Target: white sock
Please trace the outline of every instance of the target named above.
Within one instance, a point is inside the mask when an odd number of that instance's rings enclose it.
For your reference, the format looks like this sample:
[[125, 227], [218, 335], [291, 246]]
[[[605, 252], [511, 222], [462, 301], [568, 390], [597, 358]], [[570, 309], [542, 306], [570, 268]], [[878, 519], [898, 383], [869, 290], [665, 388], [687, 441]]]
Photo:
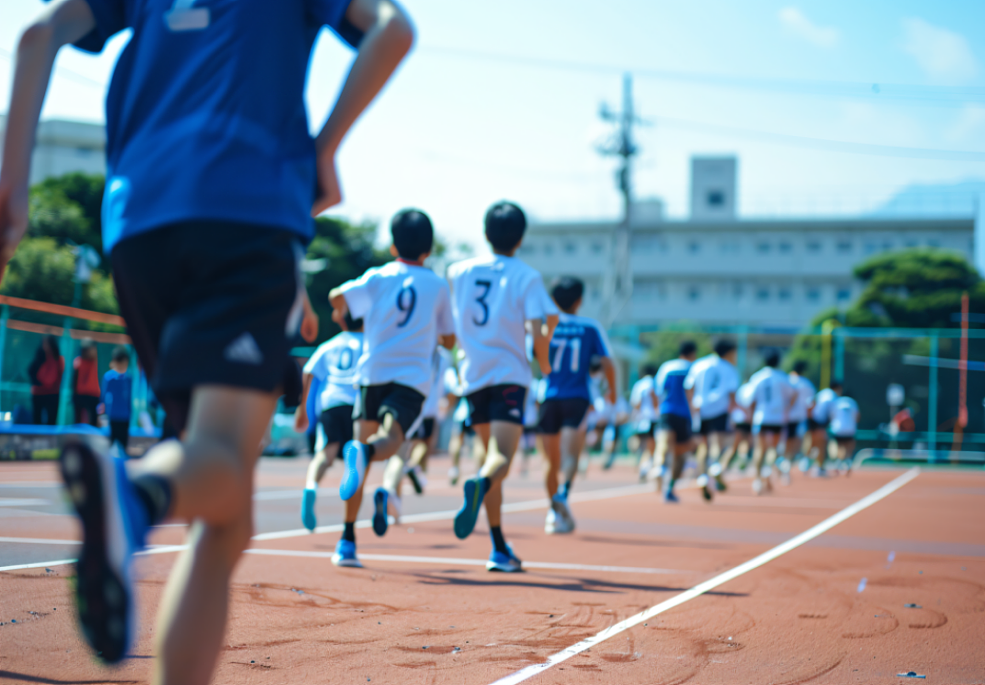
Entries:
[[318, 486], [317, 482], [313, 478], [308, 478], [305, 485], [305, 489], [310, 490], [317, 490]]

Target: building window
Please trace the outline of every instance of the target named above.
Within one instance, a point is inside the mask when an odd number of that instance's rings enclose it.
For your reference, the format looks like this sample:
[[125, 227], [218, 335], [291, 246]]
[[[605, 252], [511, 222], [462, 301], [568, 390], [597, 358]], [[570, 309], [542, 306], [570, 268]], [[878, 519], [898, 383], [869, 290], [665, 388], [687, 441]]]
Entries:
[[732, 292], [732, 298], [735, 300], [741, 300], [743, 297], [743, 286], [737, 283], [733, 284], [731, 292]]
[[939, 240], [934, 239], [930, 239], [929, 241], [928, 239], [927, 245], [932, 248], [939, 248], [941, 244]]
[[783, 254], [788, 254], [792, 252], [792, 245], [788, 242], [781, 242], [779, 245], [779, 252]]
[[894, 247], [893, 243], [887, 241], [882, 244], [882, 250], [885, 251], [891, 251]]
[[725, 204], [725, 192], [718, 190], [712, 190], [707, 193], [707, 204], [711, 207], [723, 207]]
[[821, 297], [821, 292], [819, 288], [815, 287], [809, 287], [806, 292], [806, 298], [809, 302], [816, 303], [820, 301]]
[[761, 242], [757, 244], [757, 251], [762, 254], [765, 254], [770, 252], [771, 247], [770, 243], [766, 242]]
[[864, 253], [868, 255], [876, 252], [878, 248], [876, 244], [871, 242], [866, 242], [864, 249]]
[[567, 254], [573, 254], [577, 252], [577, 247], [576, 243], [572, 242], [566, 242], [564, 245], [564, 252]]
[[553, 245], [550, 243], [545, 243], [543, 246], [543, 253], [545, 256], [549, 256], [553, 255]]
[[851, 289], [847, 287], [842, 287], [838, 289], [836, 298], [838, 302], [848, 302], [851, 298]]
[[789, 302], [792, 298], [792, 294], [791, 289], [787, 287], [782, 287], [778, 293], [778, 297], [780, 301]]
[[602, 253], [604, 250], [604, 245], [601, 241], [596, 241], [592, 243], [592, 249], [593, 253], [598, 254]]
[[692, 241], [688, 243], [688, 251], [693, 254], [699, 253], [701, 248], [700, 242], [696, 241]]
[[909, 248], [916, 248], [919, 246], [919, 242], [911, 239], [906, 241], [906, 247]]
[[806, 247], [808, 252], [813, 253], [818, 253], [821, 251], [822, 247], [821, 243], [817, 241], [809, 241]]
[[700, 286], [690, 286], [688, 290], [688, 299], [691, 301], [696, 301], [700, 300], [701, 296], [701, 290]]
[[849, 254], [852, 250], [852, 244], [850, 240], [840, 240], [837, 244], [837, 251], [842, 254]]
[[529, 256], [534, 254], [536, 250], [533, 245], [521, 245], [518, 251], [520, 255], [525, 256]]
[[770, 291], [768, 287], [759, 287], [756, 292], [756, 297], [758, 301], [764, 302], [770, 300]]
[[736, 241], [723, 241], [720, 245], [720, 252], [727, 254], [734, 254], [740, 252], [740, 243]]

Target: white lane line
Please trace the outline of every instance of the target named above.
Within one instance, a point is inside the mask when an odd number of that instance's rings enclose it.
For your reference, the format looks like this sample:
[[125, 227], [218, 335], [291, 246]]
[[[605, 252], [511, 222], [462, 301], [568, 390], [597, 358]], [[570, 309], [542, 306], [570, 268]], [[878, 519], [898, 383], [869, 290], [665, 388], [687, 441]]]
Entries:
[[[535, 568], [549, 570], [564, 570], [621, 573], [652, 574], [671, 574], [676, 575], [697, 573], [694, 571], [633, 567], [606, 566], [560, 563], [523, 561], [524, 568]], [[485, 559], [473, 559], [395, 555], [359, 554], [361, 560], [392, 562], [433, 564], [444, 565], [483, 566], [487, 563]], [[329, 552], [285, 550], [252, 548], [245, 553], [260, 555], [317, 558], [331, 558], [334, 554]]]
[[[633, 485], [574, 494], [571, 499], [576, 502], [581, 502], [612, 498], [652, 491], [652, 486], [644, 485]], [[255, 535], [252, 541], [260, 541], [292, 538], [324, 533], [341, 532], [345, 527], [341, 524], [317, 527], [313, 533], [304, 528]], [[401, 524], [453, 519], [458, 510], [446, 510], [437, 512], [408, 515], [401, 517]], [[503, 512], [511, 512], [533, 510], [545, 508], [549, 505], [547, 499], [503, 504]], [[0, 567], [0, 572], [74, 563], [76, 559], [68, 559], [22, 565]], [[154, 555], [182, 551], [187, 545], [163, 545], [145, 550], [137, 555]], [[356, 522], [356, 528], [367, 528], [372, 526], [371, 520], [367, 519]]]
[[595, 635], [550, 656], [546, 662], [529, 666], [496, 681], [491, 685], [514, 685], [523, 682], [580, 653], [639, 624], [686, 602], [765, 564], [819, 536], [845, 520], [883, 499], [914, 479], [921, 471], [915, 467], [869, 495], [801, 534], [770, 550], [738, 566], [625, 620], [611, 626]]
[[47, 539], [39, 538], [2, 537], [1, 537], [0, 538], [0, 543], [17, 543], [49, 545], [76, 545], [81, 544], [80, 541], [72, 540]]
[[13, 507], [36, 506], [43, 506], [52, 503], [47, 500], [35, 498], [0, 498], [0, 507]]

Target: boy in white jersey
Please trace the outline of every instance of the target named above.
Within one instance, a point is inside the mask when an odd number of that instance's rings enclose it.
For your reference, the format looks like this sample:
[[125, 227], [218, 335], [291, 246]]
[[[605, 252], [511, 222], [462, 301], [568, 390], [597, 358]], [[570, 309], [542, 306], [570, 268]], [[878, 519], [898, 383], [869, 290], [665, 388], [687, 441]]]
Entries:
[[818, 467], [817, 476], [823, 477], [827, 475], [825, 464], [828, 454], [828, 428], [830, 421], [830, 411], [833, 404], [842, 393], [842, 384], [838, 381], [832, 381], [829, 387], [818, 392], [810, 409], [810, 415], [808, 421], [808, 428], [811, 434], [811, 448], [809, 456], [817, 462]]
[[493, 250], [493, 255], [459, 262], [449, 268], [456, 332], [465, 355], [460, 370], [464, 393], [469, 403], [472, 424], [485, 450], [480, 474], [464, 483], [465, 503], [455, 518], [454, 531], [460, 539], [466, 538], [474, 529], [480, 508], [484, 501], [494, 549], [487, 564], [487, 570], [511, 572], [522, 571], [521, 563], [506, 543], [501, 528], [502, 484], [522, 435], [525, 400], [532, 378], [526, 351], [526, 335], [529, 330], [533, 340], [533, 352], [543, 375], [550, 373], [549, 344], [558, 319], [558, 309], [550, 299], [539, 273], [513, 256], [522, 241], [527, 219], [515, 204], [503, 202], [490, 207], [485, 217], [485, 235]]
[[[808, 410], [813, 401], [816, 391], [815, 387], [803, 374], [807, 367], [807, 362], [799, 361], [794, 364], [792, 371], [789, 374], [789, 381], [795, 393], [795, 400], [788, 417], [786, 440], [785, 456], [787, 465], [794, 463], [801, 451], [803, 442], [801, 430], [804, 423], [808, 417]], [[785, 480], [789, 480], [788, 472], [783, 473]]]
[[837, 460], [847, 476], [850, 472], [851, 466], [851, 458], [854, 454], [856, 439], [857, 426], [860, 418], [860, 412], [857, 402], [843, 392], [832, 404], [830, 410], [830, 432], [836, 441], [837, 449]]
[[659, 415], [658, 408], [659, 402], [655, 392], [655, 378], [658, 368], [650, 363], [642, 368], [642, 376], [633, 386], [630, 393], [630, 403], [635, 413], [634, 422], [636, 437], [640, 441], [638, 467], [640, 480], [644, 481], [653, 465], [653, 457], [655, 449], [655, 436]]
[[[778, 369], [781, 354], [777, 351], [772, 351], [767, 356], [765, 362], [766, 366], [751, 377], [749, 383], [752, 400], [750, 406], [754, 431], [758, 431], [754, 453], [753, 463], [755, 472], [752, 488], [756, 496], [772, 489], [770, 478], [770, 467], [776, 459], [776, 449], [786, 424], [790, 409], [795, 399], [795, 394], [787, 375]], [[764, 457], [769, 467], [763, 468]]]
[[[302, 524], [309, 530], [313, 532], [317, 525], [315, 505], [318, 484], [338, 454], [341, 446], [353, 438], [353, 426], [352, 415], [356, 397], [356, 365], [362, 353], [363, 339], [363, 320], [351, 318], [351, 314], [347, 313], [345, 330], [320, 346], [306, 363], [303, 370], [303, 382], [302, 401], [295, 415], [295, 430], [300, 433], [306, 432], [312, 420], [317, 420], [322, 428], [323, 438], [317, 444], [317, 451], [309, 466], [302, 501]], [[319, 386], [319, 396], [317, 400], [318, 416], [308, 417], [307, 398], [314, 382]]]
[[708, 476], [714, 477], [717, 491], [724, 491], [726, 486], [722, 477], [722, 467], [719, 461], [724, 448], [730, 440], [729, 414], [735, 407], [735, 394], [739, 386], [739, 377], [735, 367], [737, 356], [737, 347], [732, 341], [722, 340], [716, 343], [714, 353], [695, 362], [690, 369], [684, 383], [685, 388], [694, 392], [692, 404], [697, 409], [701, 420], [696, 456], [699, 474], [698, 481], [704, 498], [709, 501], [712, 497]]
[[[346, 502], [344, 531], [332, 560], [338, 566], [361, 566], [356, 556], [354, 529], [366, 474], [371, 461], [387, 461], [414, 431], [432, 381], [432, 357], [438, 343], [449, 349], [456, 343], [448, 287], [443, 279], [422, 264], [432, 249], [433, 231], [430, 219], [421, 210], [409, 209], [398, 213], [390, 223], [393, 242], [390, 250], [396, 261], [369, 270], [361, 277], [332, 290], [329, 297], [334, 310], [332, 319], [344, 327], [345, 312], [365, 321], [363, 351], [358, 363], [357, 374], [360, 387], [354, 410], [355, 438], [343, 446], [345, 470], [340, 487], [340, 498]], [[379, 487], [374, 495], [374, 530], [379, 536], [386, 532], [387, 490]]]
[[743, 383], [735, 394], [735, 405], [730, 415], [730, 421], [735, 433], [734, 438], [729, 446], [722, 455], [720, 461], [723, 471], [727, 471], [730, 467], [734, 458], [741, 453], [741, 463], [740, 468], [744, 469], [749, 459], [749, 454], [752, 448], [752, 415], [749, 409], [752, 399], [750, 383]]

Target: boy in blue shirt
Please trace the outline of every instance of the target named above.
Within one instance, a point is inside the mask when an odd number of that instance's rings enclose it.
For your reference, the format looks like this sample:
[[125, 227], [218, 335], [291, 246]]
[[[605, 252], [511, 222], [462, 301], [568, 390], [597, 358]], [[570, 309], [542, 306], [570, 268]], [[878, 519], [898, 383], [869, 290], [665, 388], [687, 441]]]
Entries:
[[118, 346], [113, 353], [109, 371], [103, 376], [101, 406], [109, 421], [111, 443], [118, 443], [125, 454], [128, 448], [132, 401], [132, 381], [128, 374], [129, 358], [129, 353], [125, 347]]
[[[166, 588], [159, 615], [154, 684], [206, 685], [223, 643], [230, 577], [250, 538], [254, 465], [282, 388], [300, 374], [289, 354], [295, 332], [312, 342], [319, 326], [299, 277], [304, 245], [313, 237], [313, 218], [342, 199], [334, 160], [342, 140], [409, 51], [415, 35], [408, 16], [391, 0], [56, 0], [20, 35], [0, 177], [0, 274], [27, 228], [28, 182], [37, 122], [57, 51], [68, 43], [98, 53], [111, 36], [130, 28], [133, 34], [116, 65], [107, 98], [107, 174], [102, 227], [121, 309], [142, 365], [181, 440], [162, 442], [129, 469], [87, 444], [65, 445], [61, 469], [84, 530], [76, 592], [83, 635], [105, 662], [123, 659], [133, 634], [134, 594], [129, 571], [132, 554], [143, 546], [147, 527], [168, 518], [192, 522], [188, 542]], [[323, 25], [359, 50], [331, 113], [315, 139], [310, 134], [303, 96], [310, 54]]]
[[[685, 462], [685, 455], [692, 449], [692, 409], [691, 404], [693, 389], [686, 389], [685, 381], [697, 355], [697, 345], [692, 341], [685, 341], [680, 345], [678, 358], [663, 363], [656, 374], [655, 393], [660, 400], [660, 416], [657, 434], [654, 472], [659, 488], [663, 490], [664, 502], [675, 503], [679, 501], [674, 490], [675, 484], [682, 474]], [[669, 473], [666, 464], [668, 454], [672, 455], [672, 464]]]
[[[591, 403], [590, 374], [593, 361], [599, 360], [608, 383], [608, 400], [614, 403], [616, 398], [616, 377], [609, 344], [605, 332], [595, 320], [576, 315], [582, 303], [584, 283], [578, 278], [564, 277], [552, 283], [551, 296], [560, 311], [558, 324], [550, 343], [551, 372], [546, 376], [546, 387], [539, 411], [538, 429], [547, 463], [545, 483], [551, 504], [544, 527], [547, 534], [574, 532], [575, 523], [568, 504], [568, 495], [577, 470], [578, 460], [584, 445], [587, 413]], [[563, 467], [564, 484], [559, 488], [559, 476]]]

